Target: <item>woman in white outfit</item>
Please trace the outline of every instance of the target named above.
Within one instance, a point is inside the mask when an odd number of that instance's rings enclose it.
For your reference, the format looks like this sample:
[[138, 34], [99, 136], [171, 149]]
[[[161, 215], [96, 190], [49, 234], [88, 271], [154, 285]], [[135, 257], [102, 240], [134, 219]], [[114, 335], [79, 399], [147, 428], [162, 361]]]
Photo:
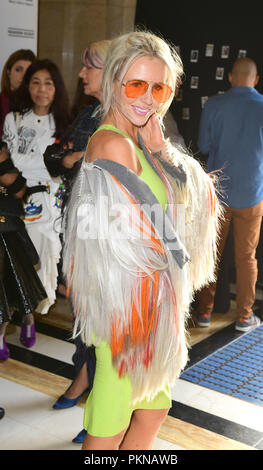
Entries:
[[35, 61], [28, 69], [18, 93], [16, 102], [19, 103], [16, 110], [6, 115], [4, 126], [3, 139], [7, 144], [15, 165], [26, 179], [29, 188], [28, 195], [24, 208], [26, 227], [39, 255], [40, 263], [38, 274], [47, 292], [48, 298], [39, 304], [36, 311], [43, 314], [47, 313], [50, 307], [54, 302], [56, 297], [57, 277], [57, 265], [60, 256], [61, 246], [59, 234], [60, 206], [59, 194], [60, 178], [51, 177], [44, 163], [43, 154], [47, 146], [59, 139], [69, 122], [68, 105], [68, 99], [66, 89], [58, 67], [49, 59]]

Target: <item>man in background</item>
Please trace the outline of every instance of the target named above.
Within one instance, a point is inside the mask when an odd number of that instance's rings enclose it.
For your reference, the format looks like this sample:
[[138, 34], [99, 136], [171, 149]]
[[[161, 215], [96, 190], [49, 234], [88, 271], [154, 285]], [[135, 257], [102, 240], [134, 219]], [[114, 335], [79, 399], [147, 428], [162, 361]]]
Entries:
[[[261, 321], [255, 315], [252, 310], [255, 298], [255, 293], [258, 270], [256, 256], [256, 250], [259, 240], [263, 209], [263, 97], [255, 88], [259, 79], [256, 63], [251, 58], [240, 58], [235, 61], [231, 72], [228, 77], [232, 88], [226, 93], [211, 97], [205, 104], [201, 117], [198, 145], [200, 150], [203, 154], [208, 154], [207, 171], [221, 170], [219, 174], [219, 195], [224, 207], [224, 220], [221, 227], [217, 258], [221, 257], [229, 231], [231, 219], [233, 223], [233, 228], [236, 275], [236, 317], [235, 330], [246, 332], [259, 325]], [[216, 289], [216, 283], [212, 283], [198, 293], [197, 322], [199, 326], [208, 327], [210, 323]]]

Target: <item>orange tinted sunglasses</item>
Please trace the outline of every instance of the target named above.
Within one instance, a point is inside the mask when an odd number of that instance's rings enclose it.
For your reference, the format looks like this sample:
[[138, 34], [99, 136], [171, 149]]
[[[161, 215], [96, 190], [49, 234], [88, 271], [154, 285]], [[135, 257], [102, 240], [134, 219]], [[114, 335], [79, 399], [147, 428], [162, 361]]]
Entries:
[[[128, 98], [136, 98], [141, 96], [145, 94], [149, 87], [149, 83], [143, 80], [129, 80], [125, 85], [123, 82], [122, 86], [125, 86], [125, 93]], [[161, 103], [167, 101], [170, 97], [172, 93], [172, 89], [168, 85], [161, 83], [154, 83], [152, 86], [152, 94], [155, 100]]]

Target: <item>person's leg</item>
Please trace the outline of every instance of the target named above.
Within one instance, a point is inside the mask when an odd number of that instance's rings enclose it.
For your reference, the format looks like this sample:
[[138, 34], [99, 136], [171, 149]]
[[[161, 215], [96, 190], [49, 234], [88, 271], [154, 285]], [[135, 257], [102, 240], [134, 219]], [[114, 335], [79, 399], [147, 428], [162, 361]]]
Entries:
[[[74, 341], [76, 349], [72, 357], [72, 361], [74, 365], [75, 369], [75, 377], [71, 384], [61, 397], [57, 400], [53, 406], [53, 408], [59, 409], [73, 406], [77, 403], [81, 396], [88, 388], [91, 390], [95, 373], [96, 361], [94, 346], [88, 347], [83, 343], [80, 335], [75, 337]], [[74, 323], [73, 306], [71, 302], [72, 313], [73, 317], [72, 323], [72, 328], [74, 328]]]
[[56, 401], [53, 406], [54, 409], [62, 409], [69, 408], [73, 406], [77, 405], [83, 394], [88, 388], [88, 382], [87, 365], [88, 364], [84, 363], [80, 371], [76, 377], [72, 382], [66, 391]]
[[231, 305], [230, 290], [231, 276], [231, 272], [234, 267], [234, 248], [233, 233], [233, 229], [231, 230], [231, 223], [229, 232], [222, 255], [220, 260], [218, 264], [218, 270], [216, 286], [216, 291], [214, 301], [213, 313], [227, 313], [229, 310]]
[[76, 398], [84, 392], [88, 387], [88, 380], [87, 367], [86, 363], [84, 363], [78, 374], [64, 394], [65, 397], [70, 399], [74, 399]]
[[159, 430], [161, 425], [165, 419], [168, 413], [169, 409], [159, 410], [147, 410], [139, 409], [134, 411], [132, 417], [130, 425], [122, 441], [120, 446], [120, 450], [150, 450], [152, 447], [157, 434]]
[[125, 430], [120, 433], [114, 436], [108, 437], [98, 437], [92, 436], [87, 433], [87, 434], [84, 441], [82, 446], [82, 450], [118, 450], [121, 443], [126, 432], [126, 430]]
[[[0, 244], [0, 319], [2, 323], [0, 323], [0, 360], [6, 360], [10, 357], [10, 353], [5, 341], [5, 335], [7, 326], [9, 322], [5, 320], [11, 319], [11, 313], [9, 310], [8, 301], [6, 295], [4, 284], [4, 279], [6, 271], [5, 256], [4, 250], [2, 249]], [[9, 314], [6, 319], [6, 310]]]
[[29, 348], [33, 346], [36, 342], [35, 325], [34, 320], [34, 316], [31, 312], [30, 314], [23, 315], [21, 329], [20, 337], [20, 341], [24, 346]]
[[[96, 362], [95, 350], [93, 346], [87, 347], [83, 342], [80, 334], [75, 337], [74, 341], [76, 349], [72, 357], [72, 361], [74, 365], [75, 369], [75, 378], [68, 390], [64, 393], [67, 398], [74, 398], [78, 396], [85, 391], [88, 387], [91, 388], [92, 386], [95, 372]], [[72, 303], [71, 304], [73, 318], [72, 323], [72, 328], [74, 329], [75, 320], [74, 315], [74, 311]]]
[[[54, 409], [63, 409], [71, 407], [76, 405], [85, 391], [88, 389], [90, 391], [92, 387], [94, 378], [96, 365], [96, 361], [95, 350], [93, 346], [87, 347], [82, 341], [80, 336], [75, 337], [75, 343], [76, 349], [73, 355], [72, 360], [75, 367], [75, 377], [71, 384], [61, 397], [59, 397], [56, 401], [53, 406]], [[79, 442], [79, 434], [74, 441], [75, 442]], [[83, 430], [80, 432], [83, 434]]]
[[22, 321], [25, 325], [29, 326], [34, 324], [34, 316], [32, 313], [30, 314], [23, 315]]
[[5, 322], [0, 325], [0, 360], [6, 360], [9, 358], [10, 354], [10, 352], [5, 340], [5, 338], [6, 328], [9, 322]]
[[233, 210], [234, 235], [235, 253], [236, 277], [236, 300], [237, 320], [248, 319], [252, 316], [252, 309], [255, 299], [255, 291], [258, 272], [256, 254], [256, 250], [259, 240], [262, 217], [263, 209], [263, 201], [259, 204], [251, 208], [238, 210], [238, 209]]
[[165, 419], [169, 410], [135, 410], [132, 416], [129, 428], [118, 434], [110, 437], [95, 437], [87, 434], [81, 450], [149, 450], [152, 448], [154, 441], [162, 423]]
[[[198, 306], [197, 311], [199, 316], [205, 320], [207, 317], [207, 326], [209, 326], [210, 317], [213, 310], [214, 304], [214, 299], [216, 291], [216, 282], [214, 282], [209, 284], [202, 289], [198, 292], [196, 297], [198, 302]], [[218, 267], [219, 262], [221, 258], [225, 245], [229, 232], [232, 216], [232, 212], [230, 208], [224, 208], [224, 219], [221, 224], [220, 233], [218, 244], [217, 255], [217, 266], [215, 272], [215, 277], [217, 277]], [[202, 322], [200, 320], [200, 326], [205, 326], [206, 321], [201, 325]]]
[[75, 341], [74, 340], [76, 348], [75, 352], [73, 355], [72, 360], [75, 367], [75, 378], [70, 386], [64, 394], [65, 398], [73, 399], [77, 397], [83, 393], [87, 388], [91, 389], [92, 387], [95, 372], [96, 362], [95, 351], [93, 346], [87, 347], [82, 341], [80, 336], [76, 336]]

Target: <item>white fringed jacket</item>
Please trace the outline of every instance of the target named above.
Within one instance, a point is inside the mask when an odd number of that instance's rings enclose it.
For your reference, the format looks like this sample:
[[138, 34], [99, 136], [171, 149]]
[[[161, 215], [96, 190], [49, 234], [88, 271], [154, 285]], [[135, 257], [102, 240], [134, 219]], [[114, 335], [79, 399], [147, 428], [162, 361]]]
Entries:
[[134, 403], [145, 398], [151, 399], [167, 385], [172, 385], [187, 363], [187, 346], [185, 325], [194, 291], [213, 280], [220, 209], [212, 181], [195, 159], [183, 153], [174, 147], [170, 148], [173, 164], [150, 156], [139, 135], [139, 141], [146, 157], [166, 186], [168, 198], [168, 206], [165, 213], [146, 183], [126, 167], [111, 160], [101, 158], [91, 163], [83, 162], [80, 172], [72, 189], [71, 198], [67, 209], [64, 257], [64, 272], [67, 278], [76, 317], [75, 331], [80, 328], [83, 341], [88, 345], [98, 345], [102, 339], [110, 343], [113, 362], [120, 376], [129, 373], [132, 383]]

